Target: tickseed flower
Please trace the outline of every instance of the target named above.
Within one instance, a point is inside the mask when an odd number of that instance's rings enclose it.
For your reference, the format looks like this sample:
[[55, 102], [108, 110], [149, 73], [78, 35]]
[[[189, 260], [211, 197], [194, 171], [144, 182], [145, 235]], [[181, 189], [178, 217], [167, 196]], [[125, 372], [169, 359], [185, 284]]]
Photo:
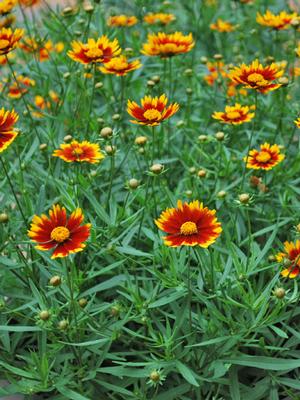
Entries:
[[282, 161], [286, 157], [280, 153], [280, 149], [277, 144], [271, 145], [269, 143], [265, 143], [260, 146], [260, 150], [254, 149], [250, 151], [248, 156], [244, 157], [244, 160], [247, 164], [247, 168], [252, 169], [257, 169], [270, 170]]
[[100, 152], [100, 148], [98, 144], [91, 143], [87, 141], [79, 142], [74, 139], [71, 143], [65, 144], [61, 144], [59, 149], [54, 151], [53, 156], [58, 157], [67, 162], [87, 162], [92, 164], [100, 162], [105, 156]]
[[129, 27], [135, 25], [138, 21], [138, 20], [135, 16], [118, 15], [109, 17], [107, 22], [108, 26], [115, 27]]
[[20, 41], [20, 48], [29, 53], [35, 53], [38, 55], [39, 61], [43, 62], [48, 60], [50, 57], [50, 53], [56, 51], [54, 52], [60, 53], [64, 50], [64, 46], [63, 42], [58, 42], [58, 43], [54, 45], [51, 40], [49, 40], [45, 42], [37, 42], [35, 39], [26, 37], [21, 43]]
[[273, 90], [278, 89], [281, 85], [273, 82], [284, 74], [284, 70], [275, 63], [273, 63], [265, 67], [257, 60], [254, 60], [248, 67], [246, 64], [242, 64], [238, 67], [234, 67], [229, 73], [229, 78], [234, 82], [239, 84], [243, 84], [245, 88], [254, 89], [262, 93], [266, 93]]
[[162, 13], [149, 13], [144, 16], [144, 22], [145, 22], [150, 25], [158, 23], [165, 25], [166, 25], [175, 20], [176, 20], [176, 18], [174, 14]]
[[177, 203], [177, 208], [169, 208], [165, 210], [155, 222], [159, 229], [160, 229], [169, 235], [163, 238], [166, 246], [177, 247], [182, 245], [193, 246], [199, 245], [201, 247], [206, 248], [215, 241], [222, 231], [221, 225], [215, 216], [216, 210], [210, 210], [197, 200], [189, 203], [183, 203], [179, 200]]
[[38, 244], [36, 248], [43, 251], [54, 249], [51, 258], [64, 257], [81, 251], [87, 246], [83, 243], [87, 240], [90, 235], [90, 230], [91, 224], [81, 225], [84, 219], [82, 211], [79, 207], [67, 218], [66, 209], [58, 205], [53, 205], [52, 209], [49, 212], [49, 217], [44, 214], [40, 216], [34, 215], [28, 234], [32, 241]]
[[31, 6], [36, 5], [40, 3], [40, 0], [19, 0], [19, 2], [20, 4], [25, 6], [28, 7], [26, 6]]
[[231, 32], [235, 30], [235, 26], [230, 23], [231, 22], [223, 21], [223, 20], [219, 18], [215, 23], [210, 24], [210, 29], [213, 30], [223, 33], [224, 32]]
[[0, 110], [0, 153], [4, 151], [15, 139], [18, 134], [18, 132], [14, 130], [14, 126], [18, 119], [19, 118], [17, 113], [13, 110], [11, 111], [7, 111], [3, 108], [1, 109]]
[[227, 77], [227, 72], [226, 72], [224, 63], [220, 61], [214, 62], [209, 62], [209, 60], [206, 64], [206, 66], [209, 72], [210, 73], [206, 75], [205, 74], [204, 79], [208, 85], [212, 86], [214, 83], [219, 77], [219, 76], [223, 78]]
[[164, 120], [169, 118], [177, 112], [180, 106], [176, 103], [173, 103], [166, 107], [168, 100], [165, 94], [158, 97], [145, 96], [141, 101], [141, 107], [133, 101], [128, 100], [128, 104], [127, 111], [135, 120], [129, 121], [136, 124], [144, 125], [155, 126], [160, 124]]
[[250, 106], [243, 106], [238, 103], [237, 103], [233, 106], [225, 106], [225, 111], [223, 112], [214, 112], [212, 116], [212, 118], [219, 120], [224, 123], [235, 125], [239, 125], [252, 120], [256, 113], [252, 113], [251, 114], [250, 109], [254, 107], [255, 108], [254, 106], [248, 107]]
[[11, 28], [2, 28], [0, 31], [0, 55], [4, 55], [7, 54], [15, 48], [22, 37], [24, 31], [21, 29], [17, 29], [13, 32]]
[[167, 34], [163, 32], [160, 32], [156, 34], [149, 34], [147, 43], [143, 44], [142, 54], [149, 56], [160, 56], [161, 58], [165, 58], [189, 52], [194, 47], [195, 43], [193, 37], [191, 33], [185, 36], [180, 32], [176, 32], [171, 34]]
[[284, 11], [280, 12], [278, 15], [274, 14], [269, 10], [268, 10], [262, 15], [259, 13], [257, 13], [256, 20], [258, 24], [269, 27], [275, 30], [283, 30], [289, 28], [292, 20], [297, 18], [297, 13], [295, 13], [289, 14]]
[[299, 275], [300, 271], [300, 240], [297, 240], [296, 243], [286, 241], [284, 244], [284, 252], [281, 252], [276, 255], [276, 260], [279, 262], [283, 262], [284, 265], [287, 265], [287, 268], [286, 268], [281, 271], [281, 275], [284, 277], [295, 278]]
[[3, 0], [1, 1], [0, 2], [0, 15], [4, 15], [12, 11], [12, 9], [16, 6], [17, 2], [17, 0]]
[[300, 129], [300, 118], [297, 118], [294, 122], [296, 126]]
[[15, 22], [16, 20], [16, 16], [12, 14], [6, 14], [0, 21], [0, 29], [5, 28], [11, 27]]
[[123, 76], [127, 75], [128, 72], [135, 70], [141, 67], [142, 65], [140, 61], [138, 60], [131, 61], [131, 62], [127, 60], [126, 56], [121, 55], [113, 58], [98, 69], [105, 74], [113, 74], [119, 76]]
[[118, 56], [121, 52], [121, 48], [119, 47], [119, 43], [117, 39], [110, 41], [106, 35], [102, 35], [99, 39], [95, 40], [96, 39], [89, 38], [87, 43], [83, 43], [78, 41], [74, 41], [71, 43], [72, 47], [72, 51], [68, 51], [68, 56], [75, 61], [83, 64], [96, 63], [105, 63], [110, 61], [114, 57]]
[[299, 41], [298, 46], [295, 50], [297, 56], [300, 57], [300, 43]]
[[35, 81], [29, 78], [22, 75], [18, 75], [16, 78], [17, 82], [13, 81], [8, 90], [8, 97], [15, 99], [19, 99], [20, 98], [26, 93], [27, 93], [29, 88], [35, 86]]

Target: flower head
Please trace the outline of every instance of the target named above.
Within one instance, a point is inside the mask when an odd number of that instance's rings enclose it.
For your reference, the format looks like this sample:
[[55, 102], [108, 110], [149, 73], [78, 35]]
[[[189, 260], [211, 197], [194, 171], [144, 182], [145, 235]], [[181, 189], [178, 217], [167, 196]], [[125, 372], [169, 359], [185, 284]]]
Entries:
[[70, 143], [66, 144], [61, 144], [59, 149], [54, 151], [53, 156], [58, 157], [67, 162], [87, 162], [92, 164], [100, 162], [105, 156], [100, 152], [100, 148], [98, 144], [91, 143], [87, 141], [84, 141], [80, 143], [75, 140]]
[[193, 37], [191, 33], [185, 36], [180, 32], [176, 32], [171, 34], [167, 34], [163, 32], [160, 32], [156, 34], [148, 34], [148, 42], [143, 45], [142, 54], [149, 56], [159, 56], [163, 58], [174, 56], [180, 54], [189, 52], [194, 47], [195, 43]]
[[204, 76], [204, 79], [208, 85], [212, 86], [219, 76], [223, 78], [227, 77], [227, 74], [224, 63], [220, 61], [214, 62], [207, 61], [206, 66], [209, 72], [208, 74]]
[[28, 7], [26, 6], [31, 6], [36, 5], [40, 3], [40, 0], [19, 0], [19, 3], [22, 5]]
[[297, 240], [296, 243], [286, 241], [284, 244], [284, 252], [281, 252], [276, 255], [276, 258], [278, 262], [282, 262], [286, 261], [289, 266], [281, 271], [281, 275], [284, 277], [294, 278], [298, 276], [300, 272], [300, 240]]
[[289, 14], [284, 11], [280, 12], [278, 15], [274, 14], [269, 10], [267, 10], [265, 14], [263, 14], [257, 13], [256, 20], [260, 25], [269, 27], [275, 30], [281, 30], [289, 28], [292, 20], [297, 18], [297, 13], [295, 13]]
[[64, 257], [81, 251], [87, 246], [83, 243], [87, 240], [90, 235], [90, 230], [91, 224], [81, 225], [84, 219], [82, 211], [79, 207], [67, 219], [66, 209], [58, 205], [53, 205], [52, 210], [49, 211], [49, 217], [44, 214], [40, 216], [34, 215], [28, 234], [32, 241], [38, 244], [36, 248], [43, 251], [54, 249], [51, 258]]
[[117, 27], [129, 27], [135, 25], [138, 21], [136, 17], [134, 16], [121, 15], [118, 15], [109, 17], [107, 22], [108, 26]]
[[234, 82], [239, 84], [243, 84], [245, 88], [254, 89], [262, 93], [266, 93], [272, 90], [278, 89], [281, 85], [274, 82], [275, 80], [283, 75], [284, 71], [281, 67], [274, 63], [265, 67], [256, 60], [249, 65], [243, 64], [237, 67], [234, 67], [229, 73], [229, 78]]
[[17, 113], [13, 110], [11, 111], [7, 111], [3, 108], [1, 109], [0, 110], [0, 153], [4, 151], [15, 139], [18, 134], [18, 132], [14, 130], [14, 126], [18, 119], [19, 118]]
[[255, 113], [251, 113], [250, 111], [251, 107], [247, 106], [243, 106], [238, 103], [237, 103], [233, 106], [227, 106], [225, 107], [225, 111], [221, 112], [215, 112], [212, 116], [212, 118], [219, 120], [224, 123], [235, 125], [239, 125], [252, 120], [255, 115]]
[[210, 29], [213, 30], [220, 32], [231, 32], [235, 30], [235, 26], [230, 23], [231, 22], [223, 21], [223, 20], [219, 18], [215, 23], [210, 24]]
[[300, 129], [300, 118], [297, 118], [294, 122], [296, 126]]
[[119, 76], [123, 76], [127, 75], [128, 72], [135, 70], [141, 67], [142, 65], [140, 61], [136, 60], [129, 62], [125, 56], [121, 55], [113, 58], [98, 69], [105, 74], [113, 74]]
[[16, 47], [20, 39], [22, 38], [23, 34], [23, 30], [21, 29], [17, 29], [13, 32], [11, 28], [2, 28], [0, 31], [0, 55], [8, 54], [11, 51]]
[[169, 118], [177, 112], [180, 106], [176, 103], [172, 103], [167, 107], [168, 100], [165, 94], [158, 97], [145, 96], [141, 101], [141, 107], [133, 101], [128, 100], [128, 104], [127, 111], [135, 120], [131, 120], [130, 122], [137, 124], [153, 126], [158, 125], [164, 120]]
[[79, 62], [83, 64], [96, 63], [105, 63], [110, 61], [114, 57], [118, 56], [121, 52], [119, 45], [119, 43], [117, 39], [110, 41], [106, 35], [102, 35], [99, 39], [95, 40], [90, 38], [87, 43], [83, 43], [78, 41], [74, 41], [71, 43], [72, 47], [72, 51], [68, 51], [68, 56], [75, 61]]
[[280, 149], [278, 145], [274, 144], [275, 145], [270, 145], [269, 143], [265, 143], [260, 146], [260, 150], [254, 149], [250, 151], [248, 156], [244, 157], [244, 161], [248, 164], [246, 164], [247, 168], [251, 169], [255, 169], [270, 170], [282, 161], [286, 157], [280, 153]]
[[17, 2], [17, 0], [4, 0], [0, 1], [0, 15], [4, 15], [7, 14], [12, 11], [12, 9], [16, 6]]
[[166, 246], [177, 247], [182, 245], [193, 246], [199, 245], [201, 247], [206, 248], [214, 242], [222, 231], [221, 225], [215, 216], [216, 211], [202, 206], [204, 205], [197, 200], [190, 203], [183, 203], [180, 201], [177, 202], [177, 208], [170, 208], [165, 210], [155, 222], [159, 229], [160, 229], [169, 235], [163, 238]]
[[64, 47], [63, 43], [61, 42], [60, 42], [55, 45], [53, 45], [52, 41], [48, 40], [44, 42], [38, 42], [33, 38], [26, 37], [21, 43], [20, 41], [20, 48], [29, 53], [33, 53], [37, 54], [38, 57], [41, 62], [48, 60], [50, 57], [50, 53], [54, 51], [58, 52], [58, 53], [62, 51]]
[[19, 99], [20, 98], [26, 93], [27, 93], [29, 88], [33, 86], [35, 86], [35, 81], [29, 78], [22, 75], [18, 75], [16, 78], [16, 81], [13, 81], [8, 90], [8, 97], [15, 99]]
[[144, 16], [144, 22], [151, 25], [154, 24], [159, 23], [163, 25], [166, 25], [175, 20], [176, 18], [174, 14], [160, 13], [149, 13]]

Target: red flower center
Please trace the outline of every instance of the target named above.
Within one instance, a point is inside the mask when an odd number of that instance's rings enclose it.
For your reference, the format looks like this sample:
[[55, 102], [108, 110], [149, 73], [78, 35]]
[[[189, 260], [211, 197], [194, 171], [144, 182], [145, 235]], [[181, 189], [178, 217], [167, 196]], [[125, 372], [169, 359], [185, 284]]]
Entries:
[[61, 243], [68, 239], [70, 235], [70, 233], [69, 229], [63, 226], [59, 226], [55, 228], [54, 228], [51, 233], [51, 239], [59, 243]]
[[180, 232], [181, 234], [186, 236], [191, 235], [198, 233], [197, 224], [191, 221], [186, 221], [188, 222], [183, 223], [180, 228]]

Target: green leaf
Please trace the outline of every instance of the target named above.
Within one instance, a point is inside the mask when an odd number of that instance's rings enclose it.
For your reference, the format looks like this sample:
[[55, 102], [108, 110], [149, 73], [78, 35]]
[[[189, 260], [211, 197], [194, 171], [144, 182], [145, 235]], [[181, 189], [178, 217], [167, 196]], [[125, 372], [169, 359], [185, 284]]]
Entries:
[[176, 361], [176, 366], [178, 371], [186, 381], [190, 383], [192, 385], [198, 387], [200, 386], [198, 382], [196, 381], [195, 376], [197, 377], [197, 375], [189, 368], [185, 365], [179, 361]]
[[300, 367], [300, 359], [285, 359], [260, 356], [254, 356], [242, 355], [239, 357], [235, 357], [223, 360], [224, 361], [231, 364], [243, 366], [256, 368], [275, 371], [282, 371], [295, 369]]

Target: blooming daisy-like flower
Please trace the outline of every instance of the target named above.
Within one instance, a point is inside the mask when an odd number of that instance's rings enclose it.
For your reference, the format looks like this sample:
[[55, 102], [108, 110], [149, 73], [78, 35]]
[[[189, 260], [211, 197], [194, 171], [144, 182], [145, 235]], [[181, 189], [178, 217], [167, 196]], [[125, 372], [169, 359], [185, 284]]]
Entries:
[[1, 109], [0, 110], [0, 153], [4, 151], [15, 139], [18, 134], [19, 133], [14, 130], [14, 126], [18, 119], [19, 118], [17, 113], [13, 110], [11, 111], [7, 111], [3, 108]]
[[17, 99], [21, 98], [25, 93], [27, 93], [29, 88], [35, 86], [35, 81], [29, 78], [22, 75], [18, 75], [16, 78], [17, 82], [15, 81], [9, 86], [8, 93], [8, 97], [12, 98]]
[[78, 207], [67, 219], [66, 209], [58, 205], [53, 205], [52, 210], [49, 211], [49, 217], [43, 213], [41, 216], [34, 215], [28, 235], [34, 243], [38, 243], [36, 248], [43, 251], [54, 249], [51, 258], [64, 257], [81, 251], [87, 246], [83, 243], [87, 240], [90, 235], [90, 230], [91, 224], [81, 225], [84, 220], [82, 210]]
[[220, 61], [213, 62], [207, 61], [206, 66], [209, 72], [208, 74], [204, 76], [204, 79], [208, 85], [212, 86], [219, 76], [223, 78], [227, 77], [227, 74], [224, 63]]
[[126, 57], [127, 56], [122, 55], [113, 58], [98, 69], [105, 74], [113, 74], [118, 76], [122, 76], [127, 75], [128, 72], [135, 70], [141, 67], [142, 65], [140, 61], [136, 60], [129, 62]]
[[223, 21], [223, 20], [219, 18], [215, 23], [210, 24], [210, 28], [211, 30], [215, 30], [219, 32], [231, 32], [235, 30], [235, 26], [230, 23], [231, 22]]
[[204, 205], [197, 200], [190, 203], [183, 203], [180, 201], [177, 202], [177, 208], [170, 208], [165, 210], [155, 222], [159, 229], [160, 229], [169, 235], [163, 238], [165, 245], [173, 247], [182, 246], [180, 245], [194, 246], [198, 245], [201, 247], [206, 248], [214, 242], [222, 231], [221, 225], [215, 216], [216, 211], [203, 206]]
[[176, 32], [171, 34], [167, 34], [163, 32], [160, 32], [156, 34], [149, 34], [147, 43], [143, 44], [142, 54], [149, 56], [159, 56], [163, 58], [170, 57], [180, 54], [189, 52], [194, 47], [195, 43], [193, 37], [191, 33], [185, 36], [180, 32]]
[[295, 13], [289, 14], [284, 11], [280, 12], [278, 15], [274, 14], [269, 10], [267, 10], [265, 14], [261, 15], [260, 13], [257, 13], [256, 20], [260, 25], [266, 26], [276, 30], [281, 30], [289, 28], [292, 20], [297, 18], [297, 13]]
[[298, 276], [300, 272], [300, 240], [297, 240], [296, 243], [286, 241], [284, 244], [284, 252], [281, 252], [276, 255], [276, 258], [278, 262], [282, 262], [286, 261], [288, 265], [288, 267], [281, 271], [281, 275], [284, 277], [294, 278]]
[[248, 156], [244, 157], [244, 161], [248, 164], [246, 164], [247, 168], [252, 169], [257, 169], [270, 170], [282, 161], [286, 157], [280, 153], [280, 149], [278, 145], [274, 144], [275, 145], [270, 145], [269, 143], [265, 143], [260, 146], [260, 150], [254, 149], [250, 151]]
[[149, 13], [144, 16], [144, 22], [145, 22], [150, 25], [158, 23], [165, 25], [166, 25], [175, 20], [176, 20], [176, 18], [174, 14], [162, 13]]
[[117, 27], [129, 27], [135, 25], [138, 21], [138, 19], [134, 16], [121, 15], [118, 15], [109, 17], [107, 22], [108, 26]]
[[19, 0], [19, 3], [22, 5], [28, 7], [26, 6], [31, 6], [36, 5], [40, 3], [40, 0]]
[[212, 116], [212, 118], [219, 120], [224, 123], [235, 125], [243, 124], [243, 123], [251, 121], [255, 115], [255, 113], [250, 113], [250, 109], [254, 107], [255, 109], [255, 106], [242, 106], [241, 104], [237, 103], [233, 106], [227, 106], [225, 107], [225, 111], [221, 112], [215, 112]]
[[141, 101], [141, 107], [133, 101], [128, 100], [128, 104], [127, 111], [135, 120], [131, 120], [130, 122], [137, 124], [153, 126], [159, 125], [163, 121], [169, 118], [177, 112], [180, 106], [176, 103], [172, 103], [167, 107], [168, 100], [165, 94], [158, 97], [145, 96]]
[[74, 139], [71, 143], [65, 144], [61, 144], [59, 149], [54, 151], [53, 156], [58, 157], [67, 162], [87, 162], [92, 164], [100, 162], [105, 156], [100, 152], [100, 148], [98, 144], [91, 143], [87, 141], [79, 142]]
[[0, 3], [0, 15], [4, 15], [12, 11], [12, 9], [16, 6], [17, 2], [17, 0], [1, 0]]
[[282, 85], [275, 83], [275, 80], [280, 77], [284, 74], [284, 70], [278, 64], [274, 63], [265, 67], [257, 60], [255, 60], [248, 66], [244, 63], [237, 67], [235, 67], [229, 72], [228, 77], [234, 82], [244, 85], [245, 88], [254, 89], [262, 93], [266, 93], [273, 90], [277, 89]]
[[72, 51], [68, 51], [68, 56], [75, 61], [79, 62], [83, 64], [96, 63], [105, 63], [110, 61], [114, 57], [118, 56], [121, 52], [121, 48], [119, 47], [119, 43], [117, 39], [110, 41], [106, 35], [102, 35], [99, 39], [95, 40], [91, 38], [89, 38], [86, 44], [76, 41], [71, 42], [72, 47]]
[[43, 62], [49, 59], [50, 57], [50, 53], [54, 51], [58, 53], [62, 52], [64, 48], [64, 43], [60, 42], [54, 45], [53, 44], [51, 40], [49, 40], [45, 42], [38, 42], [33, 38], [26, 38], [21, 42], [20, 43], [20, 48], [29, 53], [34, 53], [38, 54], [39, 61]]
[[298, 119], [294, 120], [295, 125], [300, 129], [300, 118], [296, 118]]
[[17, 29], [13, 32], [11, 28], [2, 28], [0, 31], [0, 55], [4, 55], [7, 54], [15, 48], [22, 37], [23, 35], [23, 30], [21, 29]]

